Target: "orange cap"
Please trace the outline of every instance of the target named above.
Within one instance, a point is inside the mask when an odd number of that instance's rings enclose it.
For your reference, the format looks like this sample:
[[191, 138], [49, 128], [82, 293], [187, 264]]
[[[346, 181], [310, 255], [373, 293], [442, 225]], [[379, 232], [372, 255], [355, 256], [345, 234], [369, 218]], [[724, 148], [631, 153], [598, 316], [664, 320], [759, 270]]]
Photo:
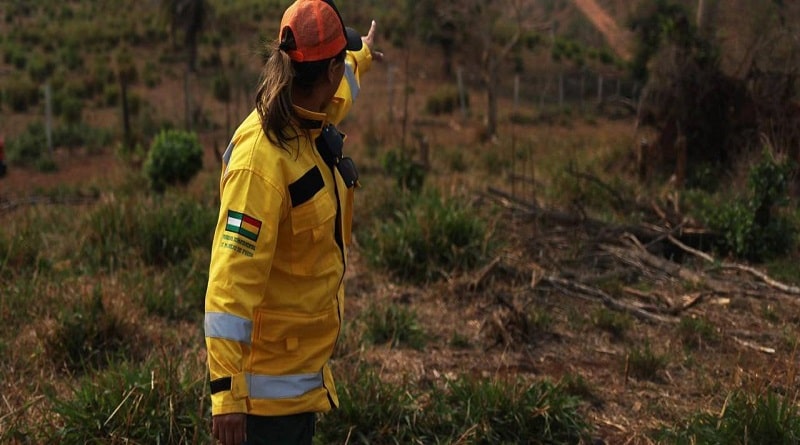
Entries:
[[279, 38], [280, 48], [286, 52], [294, 62], [308, 62], [324, 60], [336, 56], [343, 50], [360, 50], [362, 46], [361, 37], [355, 30], [345, 27], [342, 18], [332, 0], [297, 0], [285, 11], [281, 22]]

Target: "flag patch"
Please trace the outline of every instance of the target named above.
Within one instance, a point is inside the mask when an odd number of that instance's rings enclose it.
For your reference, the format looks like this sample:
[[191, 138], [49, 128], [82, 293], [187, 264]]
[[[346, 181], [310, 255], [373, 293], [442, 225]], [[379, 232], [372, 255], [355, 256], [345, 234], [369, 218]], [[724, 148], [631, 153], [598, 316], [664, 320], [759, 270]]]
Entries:
[[244, 213], [228, 210], [227, 218], [226, 231], [236, 233], [245, 237], [253, 241], [257, 241], [261, 228], [262, 222]]

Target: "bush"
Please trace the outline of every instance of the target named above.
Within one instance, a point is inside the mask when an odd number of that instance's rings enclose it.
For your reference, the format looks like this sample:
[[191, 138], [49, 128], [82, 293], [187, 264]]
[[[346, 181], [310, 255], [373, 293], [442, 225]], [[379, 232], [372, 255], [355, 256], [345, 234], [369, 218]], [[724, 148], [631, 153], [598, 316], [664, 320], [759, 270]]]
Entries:
[[31, 107], [35, 106], [39, 103], [40, 97], [40, 91], [37, 85], [32, 81], [26, 78], [21, 78], [17, 79], [12, 79], [4, 82], [3, 89], [6, 96], [5, 100], [10, 106], [13, 111], [20, 113], [27, 111]]
[[[427, 112], [434, 115], [447, 114], [451, 113], [460, 107], [460, 102], [459, 91], [457, 87], [450, 85], [440, 86], [427, 100], [425, 108]], [[465, 107], [469, 108], [469, 96], [465, 94]]]
[[34, 166], [39, 160], [48, 155], [47, 139], [44, 125], [40, 122], [33, 122], [28, 125], [26, 130], [17, 137], [8, 141], [7, 153], [9, 163], [27, 166]]
[[195, 134], [178, 130], [166, 130], [158, 134], [152, 144], [144, 164], [143, 169], [152, 190], [160, 193], [164, 191], [168, 185], [186, 184], [199, 172], [202, 167], [203, 150]]
[[456, 199], [444, 200], [435, 192], [416, 196], [406, 209], [397, 211], [394, 219], [387, 221], [379, 220], [378, 224], [368, 236], [365, 245], [366, 255], [372, 264], [386, 269], [398, 278], [415, 282], [423, 282], [456, 270], [467, 270], [478, 266], [485, 260], [489, 246], [483, 245], [491, 235], [487, 235], [485, 221], [464, 203]]
[[788, 187], [792, 166], [789, 162], [778, 163], [767, 153], [751, 171], [748, 177], [749, 196], [739, 198], [719, 204], [706, 200], [701, 205], [700, 216], [713, 232], [718, 235], [717, 248], [724, 254], [730, 254], [752, 261], [761, 261], [779, 256], [791, 251], [795, 246], [798, 229], [788, 218], [779, 212], [788, 202]]
[[383, 167], [389, 175], [395, 178], [398, 188], [414, 192], [418, 192], [422, 189], [426, 175], [426, 171], [424, 167], [418, 163], [414, 162], [409, 154], [398, 150], [392, 150], [387, 152], [383, 159], [382, 163]]

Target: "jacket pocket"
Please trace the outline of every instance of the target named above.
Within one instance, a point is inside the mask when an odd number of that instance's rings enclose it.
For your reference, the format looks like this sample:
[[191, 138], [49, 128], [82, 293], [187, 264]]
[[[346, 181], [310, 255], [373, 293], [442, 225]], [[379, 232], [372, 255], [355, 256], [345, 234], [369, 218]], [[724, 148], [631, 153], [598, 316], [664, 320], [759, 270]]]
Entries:
[[340, 255], [334, 239], [336, 208], [334, 204], [326, 193], [319, 193], [312, 200], [292, 209], [290, 214], [292, 235], [291, 249], [288, 253], [290, 266], [292, 273], [304, 276], [317, 275], [329, 271], [335, 266]]
[[272, 311], [257, 311], [255, 320], [257, 341], [253, 343], [252, 364], [254, 373], [272, 375], [280, 375], [303, 374], [319, 372], [330, 357], [338, 332], [339, 325], [336, 310], [306, 315]]

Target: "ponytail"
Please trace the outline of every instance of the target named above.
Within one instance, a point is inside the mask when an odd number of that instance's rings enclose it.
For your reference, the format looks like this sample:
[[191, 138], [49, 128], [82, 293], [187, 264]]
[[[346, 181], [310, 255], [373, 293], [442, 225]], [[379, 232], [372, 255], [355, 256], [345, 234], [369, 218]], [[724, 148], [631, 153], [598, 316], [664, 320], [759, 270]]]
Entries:
[[288, 131], [292, 119], [293, 113], [291, 92], [294, 73], [291, 60], [286, 52], [279, 50], [278, 42], [273, 42], [268, 49], [269, 54], [264, 66], [256, 96], [256, 109], [260, 117], [262, 128], [268, 140], [274, 144], [286, 150], [289, 150], [289, 141], [295, 137]]
[[289, 142], [298, 136], [290, 128], [294, 114], [292, 99], [292, 89], [295, 85], [299, 88], [311, 88], [325, 72], [332, 59], [344, 63], [345, 49], [332, 58], [318, 61], [300, 63], [292, 61], [286, 51], [282, 51], [278, 41], [273, 41], [268, 48], [268, 56], [264, 66], [256, 96], [256, 109], [259, 114], [262, 128], [268, 140], [283, 149], [288, 151], [290, 147]]

